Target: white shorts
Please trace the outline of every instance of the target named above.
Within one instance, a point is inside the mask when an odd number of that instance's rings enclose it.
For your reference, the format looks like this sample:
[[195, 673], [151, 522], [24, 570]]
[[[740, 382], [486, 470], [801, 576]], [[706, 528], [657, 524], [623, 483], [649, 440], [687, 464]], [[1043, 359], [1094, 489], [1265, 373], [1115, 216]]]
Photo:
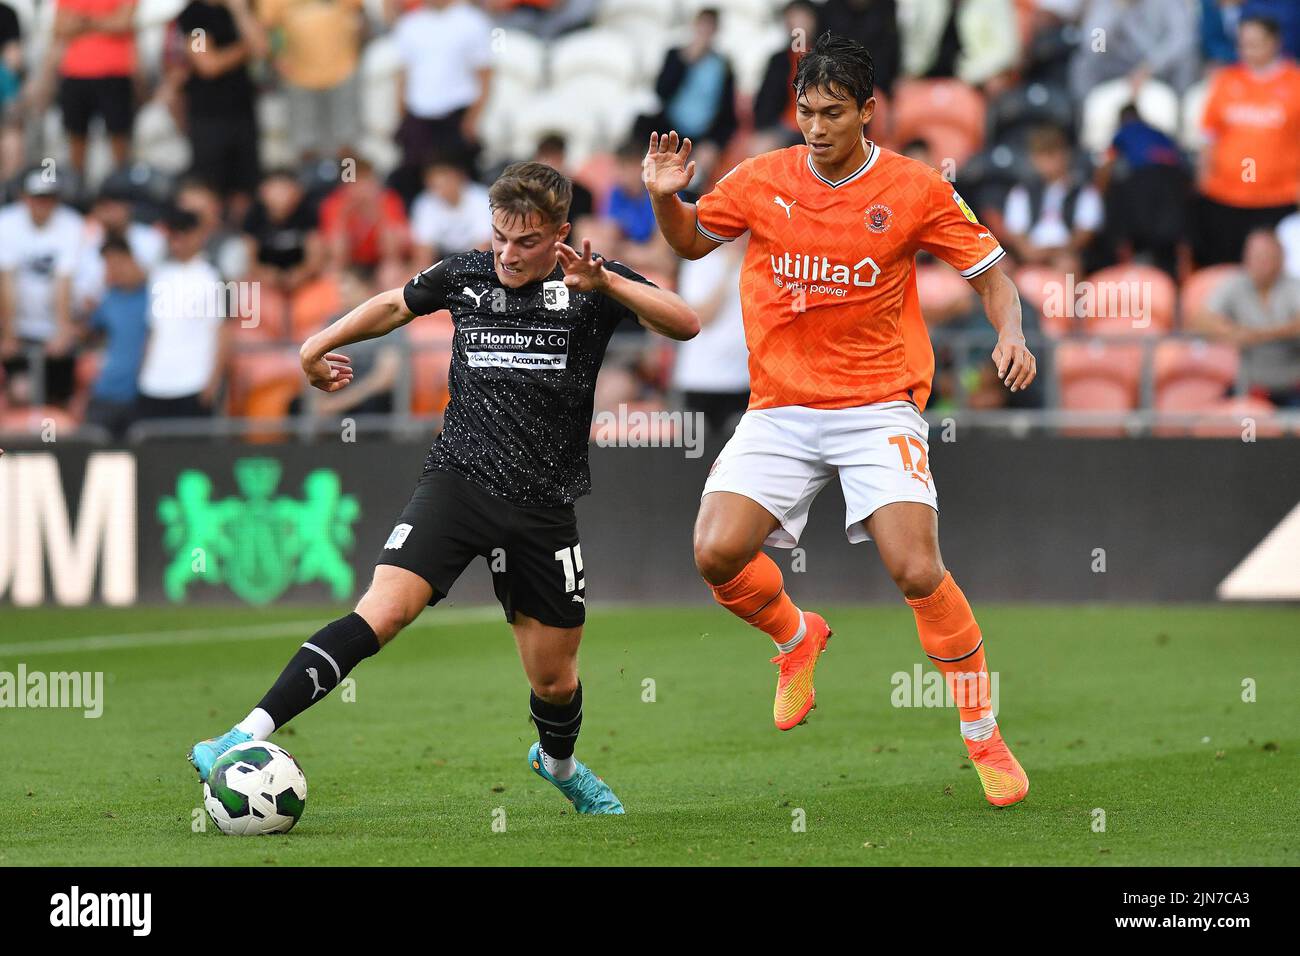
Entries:
[[935, 485], [929, 470], [928, 425], [911, 402], [901, 401], [842, 409], [820, 409], [792, 406], [746, 411], [712, 468], [701, 495], [729, 491], [750, 498], [770, 512], [781, 524], [764, 543], [775, 547], [795, 548], [807, 521], [811, 502], [837, 472], [846, 503], [845, 530], [851, 544], [869, 540], [864, 521], [883, 505], [903, 501], [923, 502], [938, 511]]

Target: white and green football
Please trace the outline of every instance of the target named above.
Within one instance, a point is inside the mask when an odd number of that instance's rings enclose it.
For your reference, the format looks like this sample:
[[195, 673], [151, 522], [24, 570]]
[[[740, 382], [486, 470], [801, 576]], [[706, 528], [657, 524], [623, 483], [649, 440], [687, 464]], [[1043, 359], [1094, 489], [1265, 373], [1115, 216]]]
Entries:
[[305, 808], [307, 793], [306, 777], [294, 757], [282, 748], [265, 740], [253, 740], [233, 747], [218, 758], [203, 786], [205, 809], [223, 834], [244, 836], [286, 833], [297, 823]]

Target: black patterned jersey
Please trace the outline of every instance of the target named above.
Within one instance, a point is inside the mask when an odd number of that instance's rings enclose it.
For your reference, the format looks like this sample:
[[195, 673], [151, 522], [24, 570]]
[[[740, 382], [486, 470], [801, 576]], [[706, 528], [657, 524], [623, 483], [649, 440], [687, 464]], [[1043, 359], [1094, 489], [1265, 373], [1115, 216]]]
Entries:
[[[404, 288], [405, 306], [417, 316], [448, 308], [455, 328], [449, 374], [450, 399], [442, 428], [426, 459], [425, 472], [436, 469], [458, 474], [501, 497], [523, 506], [550, 506], [570, 503], [590, 491], [588, 449], [596, 380], [610, 338], [619, 321], [636, 318], [629, 308], [603, 294], [568, 289], [559, 263], [547, 278], [514, 289], [502, 285], [495, 271], [492, 252], [476, 251], [449, 256], [415, 276]], [[606, 268], [631, 280], [650, 284], [648, 280], [618, 262], [605, 261]]]

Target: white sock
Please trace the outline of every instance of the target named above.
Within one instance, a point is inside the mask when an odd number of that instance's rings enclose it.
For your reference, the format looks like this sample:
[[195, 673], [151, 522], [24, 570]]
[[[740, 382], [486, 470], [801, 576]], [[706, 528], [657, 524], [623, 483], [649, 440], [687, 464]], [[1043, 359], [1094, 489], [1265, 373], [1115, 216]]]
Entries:
[[268, 712], [260, 708], [255, 708], [245, 719], [236, 725], [236, 729], [251, 735], [254, 740], [263, 740], [268, 738], [277, 727]]
[[973, 741], [982, 741], [991, 737], [997, 726], [995, 717], [991, 714], [975, 721], [960, 721], [960, 730], [963, 737]]
[[573, 756], [563, 759], [554, 758], [541, 749], [541, 755], [544, 768], [551, 776], [560, 781], [568, 780], [576, 771], [576, 762]]
[[791, 639], [783, 643], [773, 641], [781, 653], [789, 653], [799, 645], [804, 637], [806, 630], [806, 624], [802, 610], [799, 613], [799, 625], [797, 631]]

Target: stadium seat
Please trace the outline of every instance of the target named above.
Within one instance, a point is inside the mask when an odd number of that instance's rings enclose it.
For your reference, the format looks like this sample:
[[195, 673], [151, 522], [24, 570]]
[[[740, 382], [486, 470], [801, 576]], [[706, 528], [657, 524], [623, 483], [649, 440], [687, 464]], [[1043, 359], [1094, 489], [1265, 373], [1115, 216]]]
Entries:
[[340, 292], [336, 276], [326, 273], [296, 291], [290, 303], [290, 337], [295, 342], [301, 342], [324, 326], [330, 320], [340, 313]]
[[[1157, 412], [1181, 413], [1202, 411], [1218, 406], [1236, 381], [1240, 364], [1238, 351], [1229, 345], [1198, 340], [1170, 339], [1157, 344], [1154, 353], [1153, 369], [1155, 390], [1154, 405]], [[1157, 435], [1186, 434], [1188, 430], [1185, 426], [1163, 425], [1156, 429]]]
[[493, 42], [493, 73], [532, 91], [542, 89], [547, 82], [547, 46], [538, 38], [524, 30], [500, 31], [500, 42]]
[[0, 434], [25, 435], [39, 435], [47, 428], [47, 424], [52, 425], [56, 436], [60, 433], [75, 431], [80, 423], [79, 419], [68, 411], [57, 406], [19, 406], [0, 409]]
[[728, 57], [733, 70], [737, 91], [743, 101], [757, 93], [771, 55], [790, 42], [786, 33], [771, 20], [738, 21], [733, 17], [729, 20], [724, 10], [717, 43], [718, 49]]
[[[1073, 340], [1060, 343], [1056, 348], [1054, 357], [1061, 409], [1065, 411], [1094, 412], [1126, 412], [1137, 408], [1143, 351], [1137, 345], [1109, 344], [1094, 340]], [[1113, 427], [1086, 426], [1064, 429], [1065, 434], [1083, 436], [1117, 436], [1125, 434], [1123, 428]]]
[[1246, 428], [1252, 423], [1257, 438], [1282, 438], [1286, 430], [1274, 417], [1275, 406], [1265, 399], [1248, 396], [1221, 399], [1216, 405], [1203, 409], [1207, 417], [1193, 426], [1190, 433], [1195, 437], [1241, 439]]
[[[1131, 84], [1127, 78], [1121, 77], [1097, 85], [1086, 95], [1082, 107], [1082, 124], [1081, 141], [1084, 147], [1094, 154], [1104, 153], [1109, 147], [1119, 124], [1119, 114], [1122, 107], [1133, 100]], [[1177, 136], [1179, 127], [1179, 104], [1177, 95], [1171, 87], [1161, 81], [1150, 79], [1138, 91], [1136, 102], [1143, 119], [1172, 137]]]
[[1240, 267], [1233, 264], [1220, 264], [1199, 269], [1184, 280], [1180, 292], [1179, 311], [1183, 328], [1189, 328], [1213, 291], [1224, 279], [1240, 271]]
[[1068, 335], [1074, 330], [1075, 324], [1073, 304], [1064, 302], [1067, 279], [1065, 274], [1046, 266], [1025, 266], [1015, 271], [1013, 278], [1023, 300], [1034, 308], [1040, 315], [1040, 328], [1048, 337], [1059, 338]]
[[450, 313], [444, 310], [414, 320], [407, 326], [411, 347], [411, 414], [423, 416], [442, 414], [449, 400], [448, 378], [452, 347], [453, 328]]
[[978, 150], [983, 142], [986, 109], [983, 97], [976, 89], [955, 79], [907, 80], [896, 85], [893, 107], [893, 135], [895, 142], [901, 145], [915, 138], [924, 138], [929, 142], [937, 159], [950, 158], [959, 166]]
[[[1174, 327], [1176, 297], [1176, 286], [1168, 274], [1154, 267], [1136, 264], [1123, 264], [1102, 269], [1086, 277], [1093, 292], [1091, 308], [1084, 299], [1082, 317], [1085, 330], [1093, 331], [1096, 325], [1108, 319], [1124, 319], [1134, 333], [1155, 333], [1171, 331]], [[1120, 331], [1117, 324], [1110, 331]], [[1149, 324], [1133, 324], [1149, 320]]]
[[[528, 156], [533, 154], [541, 137], [556, 132], [561, 133], [566, 138], [566, 151], [570, 162], [579, 165], [599, 146], [598, 139], [605, 118], [592, 107], [602, 105], [595, 95], [583, 104], [583, 108], [575, 108], [575, 90], [551, 89], [517, 103], [512, 136], [512, 151], [514, 156]], [[581, 81], [584, 87], [597, 85], [589, 81]]]
[[917, 266], [916, 275], [918, 296], [922, 312], [931, 323], [936, 316], [953, 317], [962, 314], [974, 306], [976, 294], [968, 282], [962, 278], [952, 267], [941, 263], [931, 263]]
[[637, 79], [637, 49], [622, 32], [610, 29], [591, 28], [571, 33], [553, 42], [550, 51], [550, 71], [552, 84], [557, 86], [591, 78], [596, 78], [630, 87]]

